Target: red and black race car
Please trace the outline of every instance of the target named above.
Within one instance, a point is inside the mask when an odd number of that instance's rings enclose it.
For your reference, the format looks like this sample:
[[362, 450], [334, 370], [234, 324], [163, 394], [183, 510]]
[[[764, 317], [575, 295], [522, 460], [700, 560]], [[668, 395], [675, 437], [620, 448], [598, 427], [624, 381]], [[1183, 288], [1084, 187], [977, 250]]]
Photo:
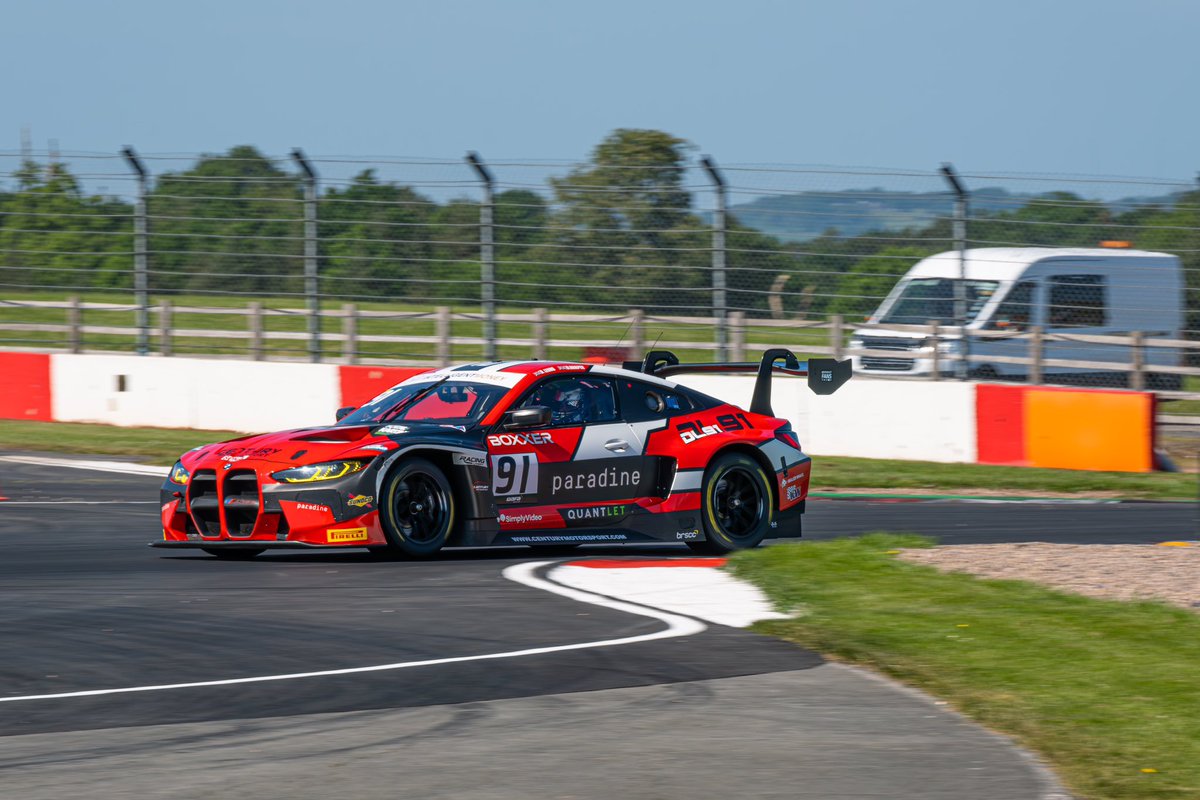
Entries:
[[[630, 542], [684, 542], [699, 551], [720, 553], [757, 546], [765, 537], [799, 537], [811, 465], [787, 421], [774, 417], [769, 400], [772, 373], [806, 376], [814, 392], [830, 394], [850, 377], [849, 363], [817, 358], [803, 363], [787, 350], [769, 350], [760, 363], [683, 365], [668, 351], [652, 351], [644, 360], [617, 367], [535, 360], [462, 365], [414, 375], [357, 409], [341, 409], [336, 425], [245, 437], [189, 450], [172, 469], [161, 490], [162, 548], [199, 548], [218, 557], [247, 558], [274, 547], [364, 548], [416, 557], [431, 555], [444, 546], [532, 545], [537, 546]], [[668, 380], [679, 372], [758, 372], [751, 409], [742, 409]]]

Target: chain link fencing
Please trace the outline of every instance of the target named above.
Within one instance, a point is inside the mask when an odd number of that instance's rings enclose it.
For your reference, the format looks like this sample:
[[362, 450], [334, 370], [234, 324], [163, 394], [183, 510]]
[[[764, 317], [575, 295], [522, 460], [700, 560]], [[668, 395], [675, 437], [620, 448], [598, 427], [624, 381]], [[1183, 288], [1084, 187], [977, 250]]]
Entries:
[[[955, 176], [968, 194], [959, 198], [942, 171], [719, 164], [679, 147], [664, 162], [600, 146], [589, 161], [562, 161], [265, 155], [248, 146], [213, 155], [0, 152], [0, 346], [48, 350], [113, 351], [376, 363], [437, 364], [484, 358], [624, 359], [655, 345], [692, 360], [752, 358], [768, 346], [855, 359], [862, 372], [923, 380], [967, 377], [1148, 388], [1179, 397], [1197, 388], [1200, 319], [1200, 193], [1192, 181], [964, 172]], [[1065, 267], [1033, 271], [1031, 247], [1055, 248]], [[1126, 260], [1106, 264], [1072, 248], [1099, 248]], [[949, 253], [920, 274], [903, 278], [922, 258]], [[1140, 250], [1169, 254], [1173, 259], [1136, 259]]]

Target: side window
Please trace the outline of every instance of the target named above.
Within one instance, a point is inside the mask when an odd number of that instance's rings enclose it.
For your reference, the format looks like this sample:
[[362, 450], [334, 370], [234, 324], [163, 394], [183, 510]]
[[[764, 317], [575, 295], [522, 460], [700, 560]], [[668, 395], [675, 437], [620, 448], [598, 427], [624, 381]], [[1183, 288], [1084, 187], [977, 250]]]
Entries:
[[1049, 278], [1049, 325], [1055, 327], [1080, 327], [1103, 326], [1107, 321], [1106, 298], [1106, 285], [1104, 275], [1060, 275]]
[[541, 406], [548, 408], [551, 413], [551, 424], [557, 426], [608, 422], [618, 420], [618, 406], [616, 400], [616, 388], [611, 378], [596, 376], [565, 376], [547, 379], [533, 389], [529, 395], [520, 403], [520, 407]]
[[629, 422], [639, 422], [660, 419], [685, 413], [692, 410], [691, 404], [686, 396], [658, 386], [638, 381], [623, 380], [619, 382], [621, 405], [624, 419]]
[[1013, 286], [992, 317], [991, 328], [1005, 330], [1023, 330], [1034, 323], [1034, 295], [1036, 283], [1032, 281], [1024, 281]]

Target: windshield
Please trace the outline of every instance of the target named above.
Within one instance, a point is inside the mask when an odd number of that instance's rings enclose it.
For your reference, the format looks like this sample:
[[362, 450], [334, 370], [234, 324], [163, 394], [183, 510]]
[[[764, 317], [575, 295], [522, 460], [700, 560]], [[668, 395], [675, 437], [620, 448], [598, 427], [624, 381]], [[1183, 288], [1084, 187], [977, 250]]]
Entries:
[[479, 421], [509, 389], [508, 387], [460, 381], [443, 381], [398, 386], [377, 397], [340, 421], [338, 425], [370, 424], [401, 421], [461, 425], [473, 424]]
[[[919, 278], [905, 282], [881, 323], [923, 325], [935, 320], [940, 324], [957, 324], [954, 305], [955, 286], [960, 281], [944, 278]], [[998, 281], [968, 280], [964, 282], [967, 307], [967, 322], [973, 320], [998, 287]]]

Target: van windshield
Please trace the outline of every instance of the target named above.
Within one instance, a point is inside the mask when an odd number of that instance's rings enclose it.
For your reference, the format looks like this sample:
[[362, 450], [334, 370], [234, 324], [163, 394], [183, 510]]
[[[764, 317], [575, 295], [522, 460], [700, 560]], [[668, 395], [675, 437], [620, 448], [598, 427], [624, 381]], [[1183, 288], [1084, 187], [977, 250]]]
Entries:
[[[942, 278], [919, 278], [906, 281], [885, 316], [881, 319], [881, 323], [923, 325], [935, 320], [940, 324], [956, 324], [954, 301], [955, 287], [959, 280]], [[967, 307], [967, 322], [972, 321], [997, 289], [998, 281], [966, 280], [964, 284]]]

